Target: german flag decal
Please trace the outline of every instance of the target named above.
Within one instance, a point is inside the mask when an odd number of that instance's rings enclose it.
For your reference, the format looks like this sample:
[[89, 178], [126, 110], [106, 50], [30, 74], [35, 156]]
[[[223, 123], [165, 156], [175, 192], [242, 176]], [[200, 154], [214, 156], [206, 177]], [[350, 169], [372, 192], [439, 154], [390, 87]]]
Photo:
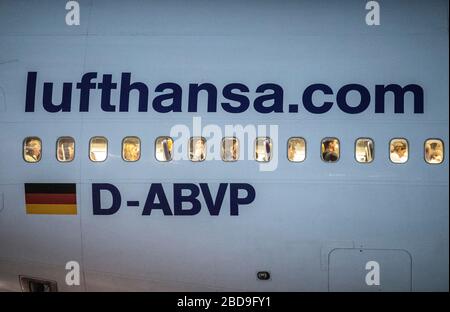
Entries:
[[76, 183], [25, 183], [25, 196], [26, 210], [27, 214], [43, 214], [66, 215], [77, 215], [76, 190]]

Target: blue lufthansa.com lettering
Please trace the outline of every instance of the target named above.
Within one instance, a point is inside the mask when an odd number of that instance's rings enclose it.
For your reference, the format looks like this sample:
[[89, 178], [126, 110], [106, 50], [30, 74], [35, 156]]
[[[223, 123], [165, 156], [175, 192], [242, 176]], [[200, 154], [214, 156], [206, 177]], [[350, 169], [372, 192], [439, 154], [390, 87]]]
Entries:
[[[199, 185], [192, 183], [177, 183], [173, 184], [173, 210], [170, 205], [163, 187], [161, 183], [152, 183], [149, 190], [143, 209], [142, 215], [151, 215], [154, 210], [160, 210], [164, 216], [190, 216], [198, 214], [202, 208], [202, 204], [198, 197], [202, 194], [207, 209], [211, 216], [218, 216], [221, 210], [226, 193], [229, 185], [229, 209], [231, 217], [239, 215], [240, 206], [252, 204], [256, 197], [256, 191], [252, 185], [245, 183], [220, 183], [217, 193], [214, 197], [207, 183], [199, 183]], [[112, 215], [119, 211], [121, 207], [122, 198], [119, 190], [115, 185], [107, 183], [94, 183], [92, 186], [93, 215]], [[102, 193], [111, 198], [111, 205], [107, 207], [102, 206]]]
[[[243, 113], [251, 107], [257, 112], [263, 114], [284, 112], [284, 92], [282, 86], [272, 83], [266, 83], [258, 86], [252, 96], [249, 87], [241, 83], [231, 83], [224, 86], [221, 93], [224, 101], [219, 101], [217, 87], [211, 83], [189, 83], [188, 90], [187, 112], [198, 112], [199, 97], [203, 95], [207, 97], [207, 112], [213, 113], [217, 112], [219, 104], [224, 111], [230, 113]], [[90, 95], [92, 90], [101, 90], [100, 109], [105, 112], [130, 112], [130, 92], [138, 92], [137, 112], [148, 112], [150, 92], [149, 86], [142, 82], [132, 82], [131, 73], [125, 72], [121, 74], [120, 84], [113, 82], [111, 74], [104, 74], [98, 83], [93, 82], [99, 75], [95, 72], [88, 72], [83, 75], [80, 82], [74, 85], [79, 89], [79, 112], [89, 112], [90, 106]], [[413, 96], [413, 110], [415, 114], [424, 114], [424, 92], [422, 87], [416, 84], [409, 84], [403, 87], [397, 84], [376, 84], [374, 90], [374, 113], [385, 113], [386, 97], [389, 94], [393, 95], [394, 114], [401, 114], [405, 113], [405, 95], [410, 92]], [[348, 114], [358, 114], [364, 112], [371, 104], [371, 95], [368, 89], [360, 84], [353, 83], [342, 86], [336, 93], [335, 102], [341, 111]], [[183, 112], [183, 105], [182, 100], [183, 88], [178, 84], [171, 82], [165, 82], [156, 86], [154, 90], [155, 96], [151, 102], [152, 109], [159, 113]], [[334, 92], [332, 88], [325, 84], [318, 83], [310, 85], [303, 91], [302, 98], [303, 107], [310, 113], [321, 114], [328, 112], [334, 105]], [[72, 108], [73, 82], [63, 82], [61, 102], [55, 104], [53, 100], [54, 86], [53, 82], [44, 82], [42, 86], [42, 108], [49, 113], [70, 112]], [[25, 112], [35, 112], [37, 85], [37, 72], [28, 72], [27, 79], [25, 107]], [[359, 94], [359, 103], [349, 103], [347, 96], [351, 92]], [[119, 93], [119, 103], [111, 103], [111, 94], [116, 88]], [[323, 95], [326, 100], [320, 101], [314, 99], [314, 95]], [[288, 113], [298, 113], [296, 108]], [[252, 104], [249, 96], [254, 97]]]

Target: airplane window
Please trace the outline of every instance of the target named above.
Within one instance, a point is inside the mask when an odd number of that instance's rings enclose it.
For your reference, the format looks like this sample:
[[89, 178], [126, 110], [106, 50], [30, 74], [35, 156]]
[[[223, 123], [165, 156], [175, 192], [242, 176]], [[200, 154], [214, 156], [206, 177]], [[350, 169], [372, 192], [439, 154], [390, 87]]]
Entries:
[[158, 161], [167, 162], [167, 161], [171, 161], [173, 156], [173, 140], [171, 137], [163, 136], [157, 138], [155, 144], [155, 156]]
[[107, 157], [107, 153], [108, 145], [107, 139], [104, 137], [92, 137], [90, 140], [90, 146], [89, 157], [91, 161], [98, 162], [105, 161]]
[[338, 139], [336, 138], [326, 138], [322, 140], [321, 145], [321, 156], [323, 161], [328, 162], [336, 162], [339, 160], [340, 154], [340, 144]]
[[73, 160], [75, 156], [75, 141], [73, 138], [69, 137], [60, 137], [56, 143], [56, 158], [61, 162], [69, 162]]
[[223, 161], [230, 162], [237, 161], [239, 157], [239, 142], [237, 138], [233, 137], [226, 137], [222, 139], [221, 153], [222, 159]]
[[41, 158], [41, 153], [42, 145], [41, 140], [37, 137], [28, 137], [24, 139], [23, 148], [23, 157], [26, 162], [33, 163], [39, 162]]
[[373, 161], [374, 157], [374, 144], [372, 139], [366, 138], [360, 138], [356, 140], [355, 145], [355, 157], [357, 162], [362, 163], [369, 163]]
[[255, 160], [259, 162], [268, 162], [271, 160], [272, 156], [272, 140], [268, 137], [258, 137], [255, 142]]
[[191, 161], [196, 162], [202, 161], [205, 160], [206, 156], [206, 139], [203, 137], [192, 137], [191, 139], [190, 137], [189, 152], [189, 157]]
[[137, 137], [125, 137], [122, 142], [122, 156], [123, 160], [127, 161], [132, 162], [138, 161], [140, 158], [140, 139]]
[[408, 159], [408, 143], [406, 139], [400, 138], [395, 138], [397, 139], [392, 139], [390, 142], [390, 160], [394, 163], [405, 163]]
[[288, 140], [288, 160], [292, 162], [301, 162], [305, 160], [306, 156], [306, 143], [304, 139], [299, 137], [293, 137]]
[[443, 142], [439, 139], [429, 139], [425, 141], [425, 159], [427, 163], [432, 164], [439, 164], [443, 162], [444, 158], [444, 146]]

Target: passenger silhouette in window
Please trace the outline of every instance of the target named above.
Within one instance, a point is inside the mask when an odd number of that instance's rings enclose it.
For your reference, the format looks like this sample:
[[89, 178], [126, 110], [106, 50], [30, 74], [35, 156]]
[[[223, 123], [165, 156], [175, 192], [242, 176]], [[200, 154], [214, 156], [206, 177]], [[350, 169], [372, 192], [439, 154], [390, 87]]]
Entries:
[[41, 158], [41, 141], [37, 138], [28, 138], [30, 139], [26, 139], [24, 149], [24, 157], [25, 161], [33, 163], [34, 162], [38, 162]]
[[391, 144], [390, 153], [390, 157], [392, 162], [397, 163], [405, 163], [408, 159], [408, 149], [407, 142], [404, 140], [393, 140]]
[[425, 145], [425, 158], [428, 163], [437, 164], [441, 163], [443, 160], [443, 145], [441, 141], [439, 140], [427, 140], [426, 144]]
[[73, 160], [75, 155], [75, 150], [74, 146], [75, 142], [74, 142], [73, 138], [67, 137], [62, 137], [58, 139], [57, 144], [57, 157], [58, 161], [63, 162], [69, 162]]
[[127, 161], [135, 161], [139, 160], [140, 156], [140, 142], [138, 138], [134, 138], [130, 137], [132, 138], [125, 138], [123, 142], [123, 159]]
[[224, 138], [222, 141], [222, 160], [227, 161], [234, 161], [238, 160], [239, 156], [239, 147], [238, 140], [235, 138]]
[[272, 140], [268, 137], [260, 137], [256, 139], [255, 145], [255, 160], [259, 162], [268, 162], [271, 160], [272, 156]]
[[290, 138], [288, 141], [288, 159], [293, 162], [300, 162], [304, 160], [305, 158], [305, 140], [302, 138]]
[[337, 139], [331, 139], [327, 140], [324, 140], [322, 144], [322, 157], [324, 161], [329, 162], [336, 162], [339, 158], [339, 143]]
[[202, 161], [205, 159], [206, 155], [206, 139], [202, 138], [191, 138], [190, 145], [190, 159], [193, 161]]

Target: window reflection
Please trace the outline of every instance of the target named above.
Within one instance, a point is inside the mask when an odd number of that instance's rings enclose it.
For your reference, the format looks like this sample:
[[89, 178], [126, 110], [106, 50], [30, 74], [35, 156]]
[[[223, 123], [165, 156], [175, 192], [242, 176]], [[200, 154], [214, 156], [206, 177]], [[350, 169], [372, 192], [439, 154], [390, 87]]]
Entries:
[[164, 162], [171, 161], [173, 157], [173, 140], [171, 137], [163, 136], [162, 137], [158, 137], [155, 142], [155, 156], [158, 161]]
[[292, 162], [301, 162], [305, 160], [306, 154], [306, 143], [304, 139], [302, 138], [297, 137], [293, 137], [288, 140], [288, 159]]
[[107, 156], [107, 144], [108, 146], [107, 139], [104, 137], [94, 137], [92, 138], [91, 138], [89, 146], [90, 148], [89, 152], [89, 156], [90, 160], [96, 162], [100, 162], [106, 160]]
[[272, 140], [268, 137], [258, 137], [255, 142], [255, 160], [259, 162], [268, 162], [271, 160], [272, 156]]
[[356, 141], [355, 146], [355, 157], [358, 163], [369, 163], [373, 161], [374, 155], [374, 147], [373, 140], [371, 139], [365, 138], [361, 138]]

